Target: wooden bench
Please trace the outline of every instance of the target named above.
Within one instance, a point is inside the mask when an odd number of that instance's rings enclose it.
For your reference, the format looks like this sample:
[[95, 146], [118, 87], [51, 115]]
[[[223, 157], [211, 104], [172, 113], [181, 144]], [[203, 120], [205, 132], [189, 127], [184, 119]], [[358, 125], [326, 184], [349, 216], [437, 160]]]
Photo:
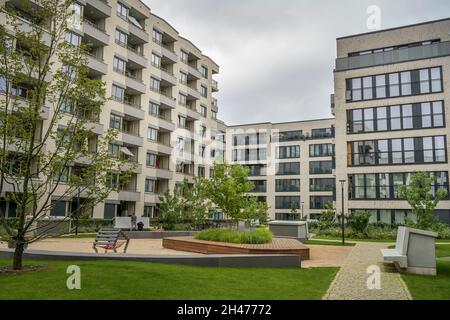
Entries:
[[437, 238], [438, 234], [434, 232], [404, 227], [399, 227], [398, 230], [395, 249], [382, 249], [381, 252], [385, 262], [393, 262], [399, 271], [409, 273], [427, 275], [436, 275], [436, 266], [435, 239]]
[[99, 253], [97, 248], [101, 248], [105, 250], [106, 254], [108, 250], [112, 250], [117, 254], [117, 249], [124, 245], [124, 252], [125, 254], [129, 244], [129, 238], [119, 229], [103, 228], [99, 230], [93, 243], [93, 248], [96, 253]]

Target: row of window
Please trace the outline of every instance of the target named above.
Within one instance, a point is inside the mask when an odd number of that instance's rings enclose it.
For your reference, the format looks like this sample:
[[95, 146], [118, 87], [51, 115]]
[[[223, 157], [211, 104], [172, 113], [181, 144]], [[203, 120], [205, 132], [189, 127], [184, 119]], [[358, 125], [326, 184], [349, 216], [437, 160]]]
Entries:
[[[357, 174], [349, 176], [350, 199], [399, 199], [399, 187], [405, 185], [409, 185], [413, 173], [385, 173], [375, 174], [370, 173], [366, 174]], [[430, 172], [429, 175], [437, 179], [430, 192], [434, 195], [438, 189], [442, 189], [446, 190], [448, 195], [449, 186], [448, 173], [444, 171], [442, 172]]]
[[265, 147], [261, 149], [234, 149], [232, 153], [232, 157], [233, 161], [262, 161], [267, 159], [267, 155]]
[[433, 137], [423, 137], [377, 140], [350, 142], [348, 144], [348, 166], [355, 166], [380, 165], [434, 163], [439, 162], [443, 163], [447, 162], [446, 145], [446, 140], [445, 136], [435, 136]]
[[321, 157], [334, 156], [334, 145], [332, 144], [313, 144], [309, 146], [309, 156], [312, 157]]
[[[294, 209], [296, 210], [301, 209], [301, 200], [300, 196], [275, 196], [275, 209]], [[335, 197], [331, 196], [310, 196], [310, 209], [324, 209], [327, 203], [333, 203]]]
[[241, 134], [233, 135], [232, 140], [233, 138], [233, 146], [247, 145], [251, 145], [266, 144], [267, 142], [267, 137], [266, 133], [255, 133], [251, 134]]
[[[327, 174], [332, 174], [333, 166], [333, 161], [311, 161], [309, 164], [309, 173], [314, 175]], [[300, 162], [288, 162], [286, 163], [276, 163], [275, 174], [279, 176], [286, 175], [300, 175]], [[245, 165], [249, 170], [249, 176], [267, 176], [267, 169], [266, 165], [259, 165]]]
[[[335, 178], [316, 178], [314, 179], [310, 179], [310, 192], [331, 192], [335, 190]], [[276, 179], [275, 184], [275, 192], [300, 192], [300, 179]], [[254, 186], [255, 186], [252, 192], [267, 192], [267, 180], [253, 180]]]
[[357, 52], [349, 53], [349, 57], [356, 56], [360, 56], [377, 53], [394, 51], [397, 50], [416, 47], [429, 45], [437, 43], [441, 42], [440, 41], [439, 39], [435, 39], [433, 40], [432, 40], [417, 42], [407, 44], [396, 46], [387, 47], [368, 50]]
[[441, 67], [423, 69], [370, 76], [347, 79], [346, 83], [347, 93], [346, 99], [353, 102], [357, 101], [378, 99], [398, 97], [424, 94], [442, 92], [442, 71]]
[[347, 110], [347, 132], [351, 134], [356, 133], [369, 132], [392, 131], [413, 129], [438, 128], [445, 126], [444, 107], [443, 101], [437, 101], [433, 102], [427, 102], [392, 106], [361, 109]]

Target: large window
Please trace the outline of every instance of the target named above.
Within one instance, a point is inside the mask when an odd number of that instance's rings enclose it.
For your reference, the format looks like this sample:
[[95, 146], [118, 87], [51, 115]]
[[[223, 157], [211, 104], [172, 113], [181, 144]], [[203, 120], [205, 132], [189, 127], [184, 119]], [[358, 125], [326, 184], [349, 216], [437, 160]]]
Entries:
[[277, 159], [285, 159], [300, 158], [300, 146], [284, 146], [282, 147], [278, 147], [277, 150]]
[[79, 35], [73, 32], [66, 32], [65, 36], [65, 40], [72, 45], [76, 46], [80, 46], [82, 37]]
[[300, 175], [300, 163], [298, 162], [294, 162], [292, 163], [277, 163], [276, 166], [276, 175]]
[[266, 144], [267, 142], [267, 137], [266, 133], [254, 133], [252, 134], [243, 134], [233, 135], [233, 144], [234, 146], [245, 145], [249, 145]]
[[300, 130], [296, 131], [279, 132], [278, 139], [279, 142], [298, 141], [302, 139], [303, 137], [303, 132]]
[[427, 137], [405, 138], [349, 142], [348, 147], [348, 166], [354, 166], [386, 165], [397, 164], [409, 164], [447, 162], [446, 144], [446, 140], [445, 136], [436, 136], [432, 137]]
[[333, 144], [313, 144], [309, 146], [309, 156], [312, 157], [322, 157], [333, 156], [334, 154], [334, 148]]
[[112, 99], [121, 102], [125, 101], [124, 100], [125, 89], [116, 85], [113, 84], [112, 86], [112, 90], [111, 97]]
[[313, 192], [325, 192], [334, 191], [335, 189], [335, 179], [333, 178], [316, 178], [314, 179], [310, 179], [310, 191]]
[[154, 193], [156, 189], [156, 180], [152, 178], [146, 178], [145, 181], [145, 192], [148, 193]]
[[117, 15], [122, 18], [127, 19], [128, 15], [128, 8], [126, 6], [119, 2], [117, 2]]
[[412, 129], [437, 128], [445, 126], [444, 117], [444, 105], [443, 101], [435, 101], [433, 102], [425, 102], [421, 103], [400, 105], [362, 109], [355, 109], [347, 111], [347, 130], [349, 134], [368, 132], [391, 131]]
[[311, 161], [310, 164], [310, 168], [309, 173], [312, 174], [332, 174], [333, 165], [332, 161]]
[[234, 149], [233, 152], [233, 161], [251, 161], [266, 160], [267, 156], [265, 147], [264, 149]]
[[300, 192], [300, 180], [298, 179], [277, 179], [276, 182], [276, 192]]
[[312, 129], [311, 134], [312, 138], [315, 139], [330, 138], [334, 137], [334, 128], [332, 127], [328, 127], [330, 128], [326, 128]]
[[266, 176], [266, 166], [264, 165], [246, 165], [246, 166], [249, 170], [249, 176]]
[[110, 114], [110, 128], [112, 129], [121, 130], [122, 128], [122, 117], [114, 114]]
[[291, 209], [295, 208], [296, 209], [300, 209], [300, 196], [276, 196], [275, 199], [276, 200], [275, 209]]
[[116, 72], [123, 74], [125, 74], [126, 66], [126, 62], [123, 60], [115, 56], [113, 59], [113, 70]]
[[386, 74], [372, 76], [347, 79], [346, 83], [347, 89], [347, 101], [357, 101], [378, 99], [434, 93], [442, 91], [442, 72], [441, 67], [430, 68]]
[[249, 192], [257, 193], [266, 192], [267, 190], [267, 184], [266, 180], [253, 180], [249, 182], [251, 182], [254, 184], [254, 188]]
[[[407, 185], [410, 183], [412, 173], [369, 173], [367, 174], [359, 174], [351, 175], [349, 180], [350, 182], [350, 191], [352, 199], [399, 199], [399, 190], [400, 186]], [[431, 193], [435, 194], [437, 190], [442, 189], [448, 192], [449, 188], [448, 176], [448, 172], [429, 172], [428, 175], [436, 177], [436, 183], [432, 186]]]
[[310, 196], [310, 209], [324, 209], [326, 204], [328, 203], [332, 203], [334, 201], [333, 196]]
[[116, 29], [115, 36], [115, 42], [120, 45], [124, 47], [127, 45], [127, 34], [122, 31], [118, 29]]

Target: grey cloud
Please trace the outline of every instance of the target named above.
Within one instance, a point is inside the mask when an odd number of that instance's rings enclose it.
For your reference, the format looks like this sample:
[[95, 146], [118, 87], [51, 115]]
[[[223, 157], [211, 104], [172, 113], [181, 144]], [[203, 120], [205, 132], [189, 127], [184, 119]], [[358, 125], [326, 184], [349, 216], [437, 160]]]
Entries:
[[442, 18], [450, 17], [450, 7], [447, 0], [399, 0], [395, 1], [383, 0], [318, 0], [314, 1], [298, 0], [154, 0], [146, 1], [154, 13], [161, 16], [171, 23], [182, 35], [190, 39], [207, 55], [217, 62], [221, 67], [221, 73], [217, 77], [220, 87], [220, 93], [216, 94], [219, 100], [219, 117], [228, 124], [233, 124], [270, 121], [277, 122], [330, 117], [329, 96], [333, 89], [333, 70], [336, 46], [335, 39], [341, 36], [366, 32], [366, 7], [374, 4], [380, 6], [382, 13], [382, 28], [386, 28]]

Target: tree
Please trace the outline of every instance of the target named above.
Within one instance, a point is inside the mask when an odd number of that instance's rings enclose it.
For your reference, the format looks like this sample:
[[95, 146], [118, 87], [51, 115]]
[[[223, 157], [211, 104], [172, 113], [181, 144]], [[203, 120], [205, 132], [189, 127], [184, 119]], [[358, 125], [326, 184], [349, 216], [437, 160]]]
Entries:
[[327, 202], [324, 207], [324, 209], [319, 219], [318, 225], [319, 229], [323, 230], [328, 229], [333, 226], [336, 222], [336, 211], [333, 206], [333, 202]]
[[366, 234], [370, 219], [371, 215], [371, 213], [367, 211], [363, 210], [359, 210], [357, 211], [352, 213], [348, 218], [348, 224], [350, 228], [356, 232], [364, 234]]
[[254, 189], [254, 184], [248, 180], [249, 169], [239, 165], [233, 165], [226, 163], [216, 163], [214, 166], [214, 177], [205, 181], [205, 191], [209, 199], [220, 208], [223, 214], [231, 219], [237, 224], [240, 219], [250, 220], [262, 218], [267, 215], [267, 208], [264, 204], [258, 203], [254, 197], [250, 197], [246, 195]]
[[439, 218], [434, 214], [435, 209], [441, 200], [447, 197], [447, 192], [443, 189], [439, 189], [435, 191], [436, 177], [430, 177], [427, 173], [422, 172], [412, 174], [410, 184], [406, 186], [400, 186], [399, 193], [400, 198], [404, 199], [408, 202], [412, 209], [412, 212], [416, 214], [417, 218], [417, 227], [425, 230], [430, 229], [435, 225], [439, 223]]
[[[67, 31], [81, 27], [74, 5], [75, 1], [40, 0], [32, 5], [30, 0], [21, 2], [21, 14], [8, 5], [3, 7], [6, 17], [5, 25], [0, 26], [0, 90], [2, 94], [0, 98], [0, 191], [6, 200], [16, 205], [17, 222], [13, 224], [7, 219], [1, 219], [6, 231], [15, 244], [13, 269], [21, 269], [23, 252], [25, 246], [44, 237], [42, 230], [48, 227], [43, 220], [55, 206], [55, 202], [70, 198], [84, 198], [77, 207], [72, 209], [73, 216], [88, 211], [101, 202], [113, 191], [117, 191], [121, 184], [126, 182], [134, 165], [109, 154], [108, 150], [110, 143], [115, 140], [117, 132], [110, 130], [102, 134], [93, 133], [106, 100], [104, 84], [99, 80], [89, 77], [86, 54], [87, 46], [66, 42]], [[32, 24], [17, 18], [27, 11], [27, 16], [32, 17]]]
[[172, 194], [169, 189], [165, 194], [159, 197], [160, 203], [158, 207], [160, 211], [162, 216], [163, 224], [164, 229], [169, 230], [173, 230], [176, 224], [182, 221], [184, 209], [185, 209], [185, 204], [183, 198], [178, 194], [174, 191]]
[[206, 220], [210, 213], [212, 209], [212, 204], [207, 195], [207, 187], [206, 178], [196, 176], [193, 186], [189, 186], [189, 185], [186, 179], [183, 183], [183, 193], [185, 206], [184, 210], [186, 215], [192, 222], [194, 228], [198, 229], [205, 224]]

